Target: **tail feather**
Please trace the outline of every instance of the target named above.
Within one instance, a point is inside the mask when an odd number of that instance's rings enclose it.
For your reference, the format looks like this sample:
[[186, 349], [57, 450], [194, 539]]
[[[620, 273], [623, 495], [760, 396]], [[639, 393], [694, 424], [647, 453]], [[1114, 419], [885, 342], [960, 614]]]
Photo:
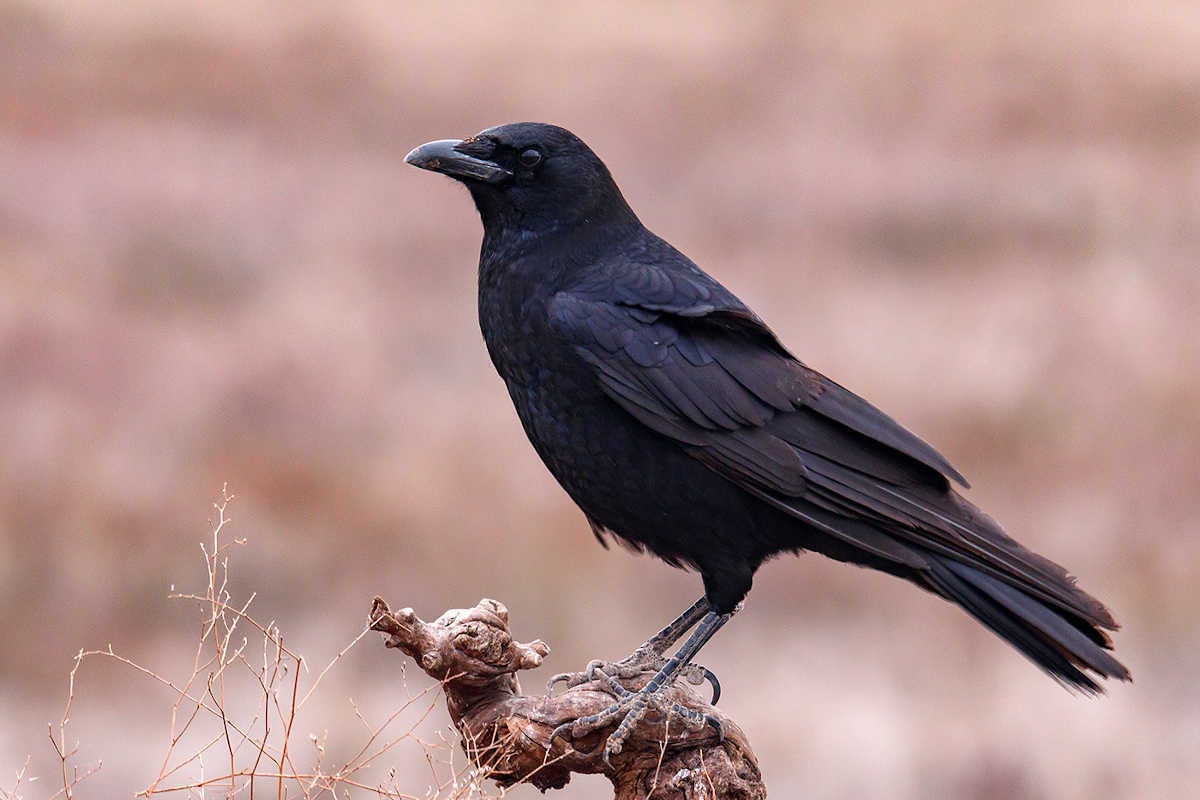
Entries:
[[1127, 668], [1110, 655], [1111, 643], [1105, 633], [1090, 622], [1034, 597], [971, 566], [937, 556], [928, 556], [929, 566], [923, 574], [927, 585], [938, 594], [957, 604], [1061, 683], [1089, 694], [1103, 694], [1103, 688], [1086, 669], [1102, 677], [1127, 681], [1132, 679]]

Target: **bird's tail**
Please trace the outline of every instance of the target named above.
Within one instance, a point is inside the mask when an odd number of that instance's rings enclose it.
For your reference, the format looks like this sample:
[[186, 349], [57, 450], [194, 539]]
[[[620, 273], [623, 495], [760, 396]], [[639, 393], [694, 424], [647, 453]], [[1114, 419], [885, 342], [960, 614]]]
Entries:
[[1112, 647], [1111, 641], [1103, 630], [1091, 622], [1024, 592], [971, 566], [944, 557], [929, 555], [929, 569], [922, 575], [926, 583], [934, 592], [959, 605], [980, 622], [1012, 645], [1033, 662], [1065, 686], [1091, 694], [1103, 693], [1103, 688], [1084, 670], [1089, 670], [1102, 677], [1130, 681], [1130, 672], [1108, 652]]

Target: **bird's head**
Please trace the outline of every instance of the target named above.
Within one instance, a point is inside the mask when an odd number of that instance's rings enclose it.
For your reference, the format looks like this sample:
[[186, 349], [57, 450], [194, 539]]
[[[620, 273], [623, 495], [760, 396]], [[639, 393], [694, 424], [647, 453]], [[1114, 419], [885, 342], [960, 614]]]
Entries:
[[405, 160], [415, 166], [447, 175], [467, 185], [479, 211], [487, 234], [537, 235], [574, 229], [581, 225], [637, 222], [605, 165], [586, 144], [568, 130], [545, 123], [518, 123], [489, 128], [465, 140], [437, 140], [412, 149]]

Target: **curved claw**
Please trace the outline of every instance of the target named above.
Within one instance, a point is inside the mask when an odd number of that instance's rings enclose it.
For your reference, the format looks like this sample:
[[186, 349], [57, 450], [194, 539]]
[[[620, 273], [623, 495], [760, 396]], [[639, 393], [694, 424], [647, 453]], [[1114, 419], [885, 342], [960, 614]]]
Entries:
[[718, 679], [712, 671], [698, 664], [693, 664], [688, 666], [683, 673], [690, 684], [699, 685], [706, 681], [712, 686], [712, 698], [709, 705], [716, 705], [721, 695], [722, 690]]
[[711, 684], [713, 691], [712, 698], [709, 704], [715, 706], [720, 698], [721, 694], [721, 686], [717, 677], [712, 671], [704, 667], [700, 667], [704, 675], [704, 678]]
[[564, 684], [568, 689], [594, 681], [599, 677], [607, 677], [605, 671], [610, 666], [607, 662], [598, 659], [588, 662], [583, 671], [577, 672], [564, 672], [553, 675], [547, 682], [547, 691], [551, 692], [556, 684]]
[[718, 739], [718, 744], [723, 743], [725, 739], [725, 734], [723, 726], [719, 719], [710, 715], [704, 715], [704, 722], [711, 727], [715, 729]]
[[553, 693], [555, 686], [560, 683], [566, 684], [574, 677], [574, 673], [559, 673], [552, 676], [546, 683], [546, 692], [548, 695]]
[[569, 722], [558, 725], [552, 732], [548, 741], [547, 750], [551, 749], [558, 738], [563, 737], [570, 733], [572, 728], [573, 722]]
[[603, 675], [603, 668], [608, 665], [601, 660], [593, 660], [588, 663], [582, 672], [564, 672], [553, 675], [546, 683], [547, 694], [553, 693], [555, 685], [562, 684], [568, 689], [596, 680], [597, 674]]

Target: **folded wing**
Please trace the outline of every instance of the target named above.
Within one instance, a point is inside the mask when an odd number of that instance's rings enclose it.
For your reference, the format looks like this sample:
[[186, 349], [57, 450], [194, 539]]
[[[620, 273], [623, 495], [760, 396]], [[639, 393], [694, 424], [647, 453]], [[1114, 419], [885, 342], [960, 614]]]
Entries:
[[[552, 324], [593, 371], [604, 392], [640, 423], [671, 439], [710, 468], [771, 505], [867, 553], [915, 571], [927, 587], [958, 602], [1056, 676], [1090, 691], [1096, 687], [1085, 674], [1055, 668], [1027, 641], [1023, 644], [1004, 632], [1005, 624], [1057, 652], [1066, 646], [1065, 664], [1081, 663], [1107, 675], [1127, 674], [1115, 660], [1095, 653], [1111, 645], [1100, 628], [1116, 628], [1104, 605], [1080, 590], [1063, 568], [1015, 543], [994, 521], [950, 489], [948, 479], [966, 483], [940, 453], [869, 403], [791, 357], [761, 320], [730, 295], [718, 296], [686, 274], [658, 278], [647, 298], [643, 287], [603, 300], [576, 293], [559, 293], [551, 305]], [[1044, 611], [1052, 631], [1030, 632], [1031, 604], [1052, 606], [1059, 612]], [[1091, 646], [1082, 654], [1075, 639], [1063, 645], [1062, 625]], [[1015, 616], [1015, 622], [996, 619], [996, 606]], [[672, 291], [672, 281], [688, 287]], [[1028, 595], [1024, 605], [1011, 599]]]

